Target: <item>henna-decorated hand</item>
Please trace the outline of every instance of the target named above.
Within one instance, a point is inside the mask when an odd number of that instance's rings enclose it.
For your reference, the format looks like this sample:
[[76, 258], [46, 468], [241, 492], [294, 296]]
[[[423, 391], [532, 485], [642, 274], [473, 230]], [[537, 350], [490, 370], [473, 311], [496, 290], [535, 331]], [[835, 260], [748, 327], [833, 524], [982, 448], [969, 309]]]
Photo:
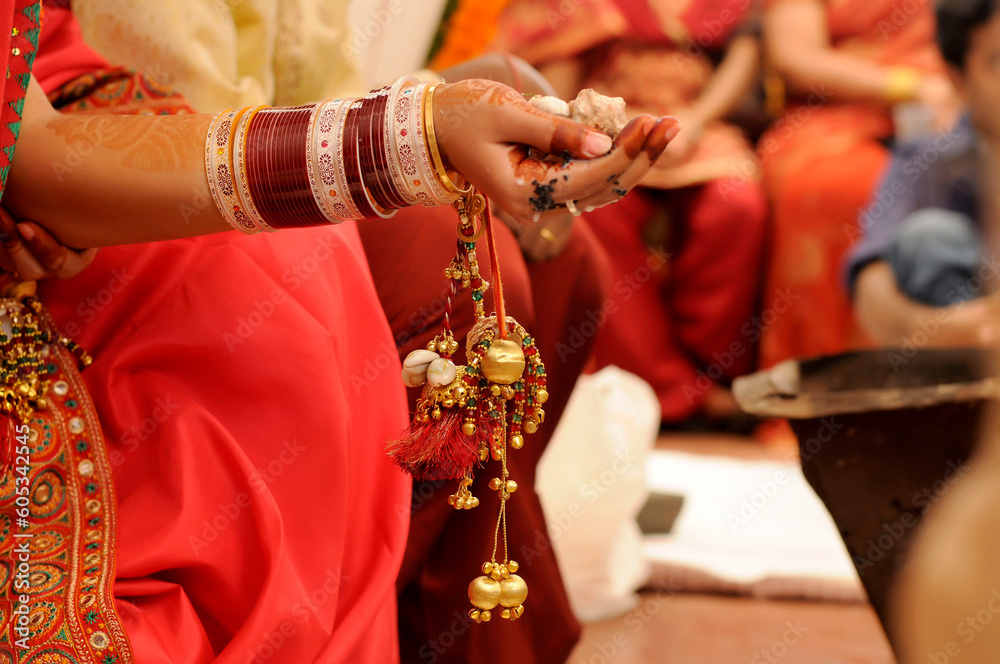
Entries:
[[[460, 173], [522, 224], [541, 220], [552, 213], [565, 214], [566, 201], [573, 201], [580, 212], [615, 202], [640, 181], [681, 127], [675, 118], [639, 116], [628, 124], [613, 143], [608, 136], [565, 118], [554, 116], [535, 109], [511, 88], [491, 81], [473, 79], [439, 86], [434, 95], [434, 126], [443, 157], [450, 168]], [[529, 151], [529, 146], [547, 154], [563, 158], [562, 162], [541, 161]]]
[[83, 251], [75, 251], [63, 245], [39, 225], [29, 221], [18, 223], [5, 208], [0, 207], [0, 267], [4, 274], [0, 275], [0, 287], [19, 281], [31, 281], [53, 277], [70, 278], [79, 273], [92, 263], [98, 249], [90, 249]]

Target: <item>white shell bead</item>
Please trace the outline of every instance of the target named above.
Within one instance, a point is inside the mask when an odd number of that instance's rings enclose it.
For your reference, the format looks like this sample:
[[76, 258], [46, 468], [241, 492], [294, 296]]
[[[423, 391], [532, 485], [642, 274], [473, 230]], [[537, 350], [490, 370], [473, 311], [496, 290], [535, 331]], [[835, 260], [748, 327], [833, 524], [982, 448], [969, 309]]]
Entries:
[[418, 387], [424, 384], [426, 380], [426, 367], [416, 369], [404, 368], [401, 373], [403, 383], [408, 387]]
[[452, 361], [443, 358], [439, 358], [431, 363], [427, 370], [427, 382], [434, 387], [442, 387], [451, 383], [455, 378], [457, 374], [457, 367]]
[[403, 363], [404, 368], [414, 368], [428, 365], [433, 361], [440, 358], [439, 354], [435, 352], [423, 349], [418, 349], [408, 354]]

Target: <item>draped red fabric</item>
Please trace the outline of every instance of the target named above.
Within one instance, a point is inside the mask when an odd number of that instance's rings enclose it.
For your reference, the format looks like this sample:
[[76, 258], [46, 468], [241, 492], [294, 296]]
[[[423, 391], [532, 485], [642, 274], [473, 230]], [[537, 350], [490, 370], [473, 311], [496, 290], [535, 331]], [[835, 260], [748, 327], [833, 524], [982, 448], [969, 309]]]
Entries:
[[[394, 468], [382, 445], [406, 426], [406, 408], [395, 346], [375, 292], [354, 222], [337, 226], [251, 237], [228, 233], [186, 240], [102, 249], [93, 265], [75, 279], [46, 281], [39, 290], [62, 330], [94, 354], [96, 362], [83, 373], [101, 419], [119, 501], [118, 565], [114, 597], [139, 663], [264, 662], [393, 662], [398, 660], [395, 580], [404, 548], [409, 516], [410, 480]], [[143, 98], [161, 112], [170, 100], [157, 88], [117, 71], [108, 76], [89, 74], [50, 91], [59, 100], [93, 89], [77, 106], [95, 112], [140, 112]], [[40, 67], [50, 85], [61, 81], [61, 63], [80, 67], [89, 58], [76, 30], [64, 24], [41, 46]], [[86, 155], [67, 156], [66, 168], [86, 167]], [[213, 204], [192, 195], [191, 207]]]

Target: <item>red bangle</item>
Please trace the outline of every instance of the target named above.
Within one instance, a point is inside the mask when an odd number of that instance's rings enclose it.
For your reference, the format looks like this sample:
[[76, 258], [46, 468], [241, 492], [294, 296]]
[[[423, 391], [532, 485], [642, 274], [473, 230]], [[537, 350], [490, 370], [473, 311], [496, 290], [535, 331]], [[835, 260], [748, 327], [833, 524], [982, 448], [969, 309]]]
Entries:
[[390, 207], [387, 193], [383, 191], [381, 185], [374, 176], [376, 168], [374, 160], [372, 135], [371, 130], [377, 107], [378, 97], [373, 93], [363, 101], [360, 111], [358, 128], [359, 140], [358, 148], [360, 156], [362, 183], [369, 192], [377, 205], [384, 210]]
[[354, 104], [348, 109], [345, 121], [344, 155], [348, 190], [363, 217], [374, 217], [378, 216], [369, 201], [369, 196], [365, 191], [361, 176], [361, 165], [359, 153], [358, 134], [358, 121], [363, 99]]
[[264, 152], [270, 144], [266, 136], [269, 123], [273, 120], [273, 116], [260, 111], [252, 117], [246, 130], [247, 136], [244, 157], [244, 166], [246, 174], [247, 190], [256, 207], [264, 198], [261, 188], [266, 184], [266, 179], [262, 175], [262, 165], [266, 158]]
[[397, 209], [406, 207], [407, 203], [402, 197], [391, 175], [386, 146], [387, 137], [389, 96], [387, 91], [380, 97], [376, 115], [372, 124], [372, 151], [375, 158], [375, 170], [374, 174], [377, 181], [388, 195], [388, 200], [392, 208]]
[[263, 111], [255, 117], [249, 128], [247, 157], [250, 192], [259, 213], [266, 222], [276, 228], [304, 227], [329, 223], [316, 204], [313, 197], [307, 160], [308, 148], [307, 144], [309, 119], [313, 110], [310, 106]]
[[288, 111], [282, 139], [284, 176], [282, 181], [286, 187], [282, 202], [290, 218], [290, 224], [299, 227], [319, 225], [327, 222], [312, 197], [307, 158], [307, 149], [308, 124], [312, 106], [295, 108]]

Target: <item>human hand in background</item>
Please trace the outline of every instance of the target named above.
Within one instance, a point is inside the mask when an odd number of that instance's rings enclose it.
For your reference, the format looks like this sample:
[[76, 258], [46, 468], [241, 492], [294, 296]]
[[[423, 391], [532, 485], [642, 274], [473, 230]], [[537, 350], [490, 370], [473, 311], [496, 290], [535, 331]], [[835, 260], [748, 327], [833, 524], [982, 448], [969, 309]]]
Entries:
[[945, 76], [936, 74], [927, 74], [922, 79], [917, 94], [917, 101], [927, 107], [931, 114], [934, 131], [947, 131], [955, 125], [962, 111], [962, 102], [950, 81]]
[[574, 215], [566, 210], [561, 215], [547, 216], [545, 220], [534, 224], [526, 225], [520, 224], [500, 208], [496, 208], [495, 216], [503, 222], [513, 232], [526, 259], [530, 262], [542, 262], [552, 260], [559, 256], [565, 248], [569, 241], [575, 219]]
[[69, 278], [78, 274], [92, 262], [97, 253], [97, 249], [78, 251], [68, 248], [57, 241], [50, 233], [34, 222], [28, 221], [18, 223], [5, 208], [0, 207], [0, 269], [3, 273], [0, 279], [0, 286], [6, 287], [14, 283], [50, 278]]
[[940, 317], [940, 333], [932, 337], [929, 345], [939, 347], [983, 346], [988, 347], [1000, 345], [1000, 294], [993, 294], [981, 298], [948, 306], [943, 310], [946, 315]]

